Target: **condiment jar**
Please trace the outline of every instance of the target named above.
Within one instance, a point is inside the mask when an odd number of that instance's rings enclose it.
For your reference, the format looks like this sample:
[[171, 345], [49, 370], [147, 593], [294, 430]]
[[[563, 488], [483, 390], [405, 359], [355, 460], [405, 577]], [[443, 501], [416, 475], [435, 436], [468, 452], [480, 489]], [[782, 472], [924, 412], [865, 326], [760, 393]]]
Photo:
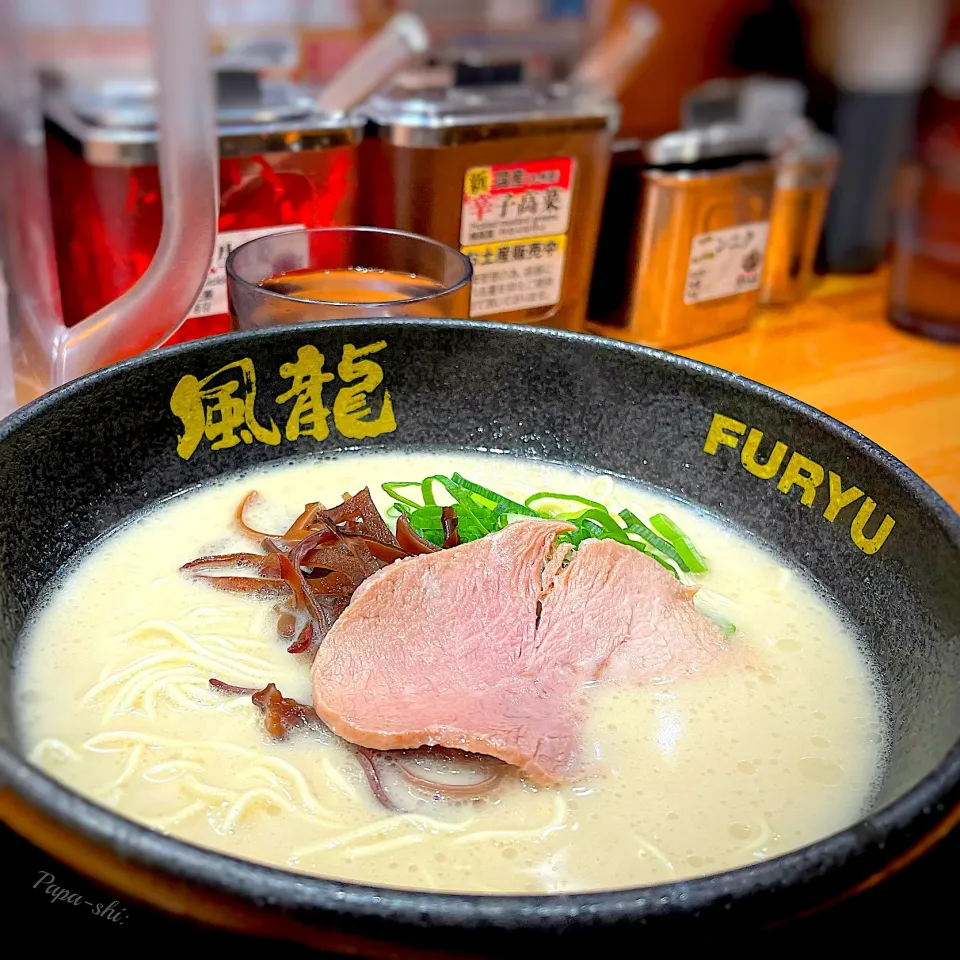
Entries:
[[765, 135], [737, 125], [720, 125], [672, 133], [642, 146], [642, 184], [639, 218], [632, 239], [636, 254], [626, 260], [637, 264], [621, 309], [608, 307], [604, 315], [591, 314], [590, 329], [601, 334], [664, 348], [676, 348], [745, 330], [756, 307], [767, 245], [774, 172]]
[[802, 299], [809, 291], [814, 275], [814, 267], [831, 191], [835, 181], [841, 155], [835, 140], [804, 123], [799, 134], [795, 131], [777, 155], [774, 196], [769, 237], [759, 300], [763, 305], [786, 305]]
[[362, 209], [365, 223], [427, 235], [461, 249], [474, 264], [470, 317], [581, 330], [583, 324], [613, 135], [619, 121], [619, 109], [613, 99], [565, 85], [523, 84], [519, 66], [457, 64], [454, 85], [444, 87], [399, 81], [372, 97], [362, 109], [371, 122], [361, 153]]
[[720, 120], [756, 129], [769, 138], [772, 153], [776, 154], [776, 177], [767, 253], [759, 300], [763, 305], [788, 304], [801, 299], [809, 290], [831, 189], [835, 181], [839, 164], [839, 149], [833, 139], [821, 133], [804, 117], [807, 95], [803, 85], [794, 80], [753, 75], [743, 79], [710, 81], [695, 89], [684, 100], [682, 108], [685, 128], [703, 127]]
[[[155, 111], [155, 91], [149, 83], [116, 82], [86, 86], [62, 78], [49, 86], [44, 101], [49, 185], [57, 262], [66, 325], [71, 326], [122, 295], [144, 273], [157, 248], [162, 224]], [[250, 239], [293, 228], [345, 225], [356, 221], [357, 147], [362, 139], [363, 119], [350, 115], [327, 116], [316, 112], [313, 98], [295, 85], [260, 80], [254, 72], [239, 68], [218, 73], [218, 122], [220, 202], [216, 248], [208, 279], [184, 325], [168, 343], [229, 330], [224, 266], [231, 249]]]

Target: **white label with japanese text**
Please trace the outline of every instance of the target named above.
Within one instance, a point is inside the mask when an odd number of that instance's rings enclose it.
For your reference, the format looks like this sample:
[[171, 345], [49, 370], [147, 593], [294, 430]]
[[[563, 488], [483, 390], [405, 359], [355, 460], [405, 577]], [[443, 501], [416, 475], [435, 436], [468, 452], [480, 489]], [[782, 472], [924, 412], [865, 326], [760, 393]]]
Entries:
[[469, 168], [465, 174], [460, 234], [460, 242], [463, 246], [506, 240], [549, 236], [566, 232], [569, 226], [575, 165], [573, 157]]
[[302, 223], [222, 232], [217, 235], [215, 249], [206, 281], [187, 317], [192, 318], [223, 314], [228, 312], [225, 263], [230, 253], [244, 243], [262, 237], [304, 228]]
[[470, 310], [471, 318], [523, 309], [554, 305], [560, 298], [566, 243], [564, 234], [527, 240], [512, 240], [461, 248], [474, 265]]
[[734, 295], [759, 288], [770, 223], [761, 221], [695, 235], [692, 242], [684, 292], [684, 303], [688, 305]]
[[566, 246], [566, 234], [570, 226], [575, 168], [575, 158], [562, 157], [470, 168], [465, 172], [460, 229], [461, 251], [470, 258], [474, 268], [470, 315], [476, 317], [554, 305], [560, 302]]

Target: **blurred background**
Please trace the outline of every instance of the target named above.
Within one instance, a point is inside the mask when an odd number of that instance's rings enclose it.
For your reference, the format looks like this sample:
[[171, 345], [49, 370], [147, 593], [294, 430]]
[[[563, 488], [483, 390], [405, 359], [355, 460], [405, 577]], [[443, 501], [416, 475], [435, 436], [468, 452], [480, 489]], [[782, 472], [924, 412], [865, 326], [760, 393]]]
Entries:
[[[679, 124], [682, 97], [708, 79], [763, 73], [800, 79], [812, 89], [811, 113], [823, 117], [829, 110], [831, 80], [857, 68], [856, 57], [872, 61], [879, 91], [885, 69], [893, 86], [898, 68], [909, 87], [925, 86], [935, 71], [935, 50], [960, 41], [960, 6], [955, 2], [880, 0], [648, 0], [662, 23], [655, 47], [635, 73], [621, 97], [624, 110], [621, 132], [626, 136], [649, 137], [668, 132]], [[630, 3], [623, 0], [335, 0], [210, 0], [211, 49], [258, 61], [270, 73], [317, 84], [329, 80], [396, 11], [411, 11], [423, 18], [438, 53], [445, 47], [495, 49], [499, 56], [519, 55], [538, 73], [563, 78], [587, 48], [622, 18]], [[151, 67], [149, 0], [11, 0], [25, 28], [33, 62], [40, 68], [149, 74]], [[872, 45], [869, 31], [892, 25], [906, 43], [925, 20], [936, 41], [912, 59], [916, 60], [915, 76], [908, 79], [909, 67], [882, 64], [889, 51]], [[859, 39], [839, 36], [845, 16], [860, 22], [863, 33]]]
[[[0, 322], [0, 382], [11, 407], [13, 367], [20, 401], [79, 373], [160, 344], [281, 320], [249, 320], [228, 305], [223, 262], [234, 247], [278, 230], [364, 224], [425, 234], [468, 255], [475, 270], [467, 316], [586, 330], [675, 350], [745, 332], [761, 311], [803, 303], [827, 275], [879, 277], [890, 324], [942, 342], [960, 340], [960, 1], [945, 0], [458, 0], [198, 0], [193, 12], [144, 0], [4, 0], [0, 118], [7, 169], [2, 206], [6, 322]], [[164, 72], [161, 36], [193, 19], [214, 73], [217, 215], [211, 219], [198, 174], [164, 186], [176, 164], [164, 161], [157, 79]], [[520, 277], [514, 294], [505, 294], [506, 261], [531, 252], [484, 245], [482, 232], [463, 227], [497, 192], [471, 197], [464, 177], [484, 169], [501, 176], [573, 178], [558, 221], [501, 228], [495, 239], [551, 240], [551, 265]], [[196, 85], [172, 105], [184, 127], [207, 92]], [[393, 69], [378, 72], [370, 49], [392, 30]], [[165, 277], [164, 319], [148, 293], [150, 264]], [[180, 259], [168, 259], [178, 223]]]

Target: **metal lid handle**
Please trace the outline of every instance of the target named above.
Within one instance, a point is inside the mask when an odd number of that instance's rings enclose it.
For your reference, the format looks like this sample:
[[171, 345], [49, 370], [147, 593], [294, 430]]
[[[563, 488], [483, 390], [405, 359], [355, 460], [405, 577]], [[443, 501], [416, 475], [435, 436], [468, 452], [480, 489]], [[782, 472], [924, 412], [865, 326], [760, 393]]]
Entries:
[[391, 77], [414, 57], [424, 52], [429, 47], [429, 35], [421, 19], [412, 13], [400, 13], [393, 17], [346, 65], [333, 79], [318, 97], [317, 106], [321, 112], [329, 114], [343, 113], [353, 108]]
[[617, 98], [626, 85], [635, 69], [648, 53], [660, 31], [660, 19], [652, 9], [644, 4], [631, 4], [617, 28], [587, 51], [574, 69], [570, 79], [575, 84], [589, 87], [612, 98]]

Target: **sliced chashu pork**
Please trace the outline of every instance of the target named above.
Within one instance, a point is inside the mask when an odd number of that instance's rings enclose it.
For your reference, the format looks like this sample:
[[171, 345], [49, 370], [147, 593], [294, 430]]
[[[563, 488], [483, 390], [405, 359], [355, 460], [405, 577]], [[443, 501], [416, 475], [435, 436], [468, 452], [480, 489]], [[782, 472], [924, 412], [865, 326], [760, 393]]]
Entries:
[[395, 562], [364, 582], [319, 648], [312, 670], [314, 706], [321, 719], [343, 739], [374, 749], [397, 749], [436, 744], [495, 756], [538, 778], [562, 779], [578, 769], [583, 684], [612, 677], [642, 684], [692, 675], [718, 659], [724, 650], [721, 631], [695, 610], [690, 593], [669, 572], [637, 550], [611, 540], [585, 542], [562, 568], [570, 547], [554, 541], [571, 526], [562, 522], [524, 519], [486, 537], [448, 550]]

